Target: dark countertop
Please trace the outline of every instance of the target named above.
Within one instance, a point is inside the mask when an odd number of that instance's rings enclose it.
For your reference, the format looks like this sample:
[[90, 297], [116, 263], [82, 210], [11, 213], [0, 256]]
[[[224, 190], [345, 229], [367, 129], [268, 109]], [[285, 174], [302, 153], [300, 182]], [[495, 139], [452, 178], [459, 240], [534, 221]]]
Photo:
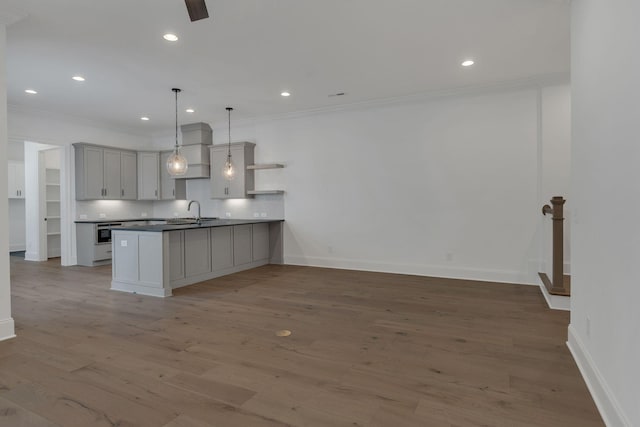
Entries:
[[285, 221], [281, 219], [217, 219], [215, 220], [204, 220], [200, 223], [176, 224], [141, 225], [139, 226], [115, 226], [110, 228], [113, 230], [136, 231], [159, 232], [199, 228], [205, 228], [227, 226], [251, 224], [261, 223], [280, 222]]
[[[92, 224], [107, 223], [128, 222], [147, 221], [165, 221], [169, 218], [157, 218], [141, 217], [139, 218], [130, 219], [105, 218], [89, 220], [90, 219], [84, 220], [75, 220], [74, 223], [88, 223]], [[170, 218], [173, 219], [175, 218]]]

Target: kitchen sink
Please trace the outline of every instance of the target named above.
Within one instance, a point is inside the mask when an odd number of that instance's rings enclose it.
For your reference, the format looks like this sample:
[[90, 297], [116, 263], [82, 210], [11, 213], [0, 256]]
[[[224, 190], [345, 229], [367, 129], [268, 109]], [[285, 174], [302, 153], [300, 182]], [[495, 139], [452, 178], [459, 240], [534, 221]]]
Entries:
[[214, 217], [201, 217], [199, 221], [197, 219], [193, 218], [171, 218], [166, 220], [166, 223], [172, 225], [195, 224], [200, 222], [216, 220], [220, 218]]

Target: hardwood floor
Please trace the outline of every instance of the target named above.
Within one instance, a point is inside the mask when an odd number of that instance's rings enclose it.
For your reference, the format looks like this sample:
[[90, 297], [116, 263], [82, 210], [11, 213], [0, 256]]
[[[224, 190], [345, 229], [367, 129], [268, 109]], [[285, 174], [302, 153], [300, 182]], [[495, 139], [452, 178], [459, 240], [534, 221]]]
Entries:
[[[289, 266], [267, 266], [179, 289], [172, 298], [162, 299], [109, 291], [110, 267], [60, 267], [56, 261], [29, 263], [11, 256], [13, 309], [18, 338], [0, 343], [0, 426], [151, 426], [155, 427], [252, 426], [535, 426], [603, 426], [601, 418], [565, 345], [568, 313], [548, 310], [537, 287]], [[290, 329], [291, 337], [277, 337], [276, 331]]]

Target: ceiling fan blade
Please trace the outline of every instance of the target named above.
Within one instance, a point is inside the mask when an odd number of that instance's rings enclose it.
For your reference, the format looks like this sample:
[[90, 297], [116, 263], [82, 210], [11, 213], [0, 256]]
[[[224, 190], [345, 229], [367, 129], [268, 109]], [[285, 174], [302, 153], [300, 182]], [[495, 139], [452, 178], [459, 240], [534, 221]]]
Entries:
[[191, 22], [207, 18], [209, 17], [208, 11], [204, 0], [185, 0]]

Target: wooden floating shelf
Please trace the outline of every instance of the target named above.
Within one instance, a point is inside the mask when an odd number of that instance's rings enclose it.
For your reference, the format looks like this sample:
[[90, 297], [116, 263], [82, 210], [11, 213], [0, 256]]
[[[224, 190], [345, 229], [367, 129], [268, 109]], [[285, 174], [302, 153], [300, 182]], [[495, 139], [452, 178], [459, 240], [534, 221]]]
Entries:
[[255, 164], [251, 165], [247, 165], [247, 170], [254, 170], [269, 169], [273, 169], [284, 168], [284, 164]]
[[284, 190], [251, 190], [247, 192], [250, 195], [260, 195], [279, 194], [284, 194]]

